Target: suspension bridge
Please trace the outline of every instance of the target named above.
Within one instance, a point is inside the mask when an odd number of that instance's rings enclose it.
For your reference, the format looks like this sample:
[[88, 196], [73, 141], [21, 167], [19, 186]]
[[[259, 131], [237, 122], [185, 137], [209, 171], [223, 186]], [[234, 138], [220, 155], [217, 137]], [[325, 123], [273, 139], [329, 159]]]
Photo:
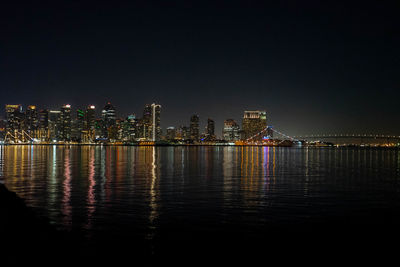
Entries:
[[[271, 126], [267, 126], [267, 127], [242, 141], [237, 142], [237, 145], [251, 145], [274, 146], [308, 145], [313, 145], [317, 144], [322, 145], [360, 145], [399, 146], [400, 144], [400, 136], [394, 135], [370, 134], [322, 134], [298, 136], [290, 136], [277, 130]], [[274, 133], [274, 137], [273, 137], [267, 133]], [[278, 135], [278, 138], [275, 136]]]

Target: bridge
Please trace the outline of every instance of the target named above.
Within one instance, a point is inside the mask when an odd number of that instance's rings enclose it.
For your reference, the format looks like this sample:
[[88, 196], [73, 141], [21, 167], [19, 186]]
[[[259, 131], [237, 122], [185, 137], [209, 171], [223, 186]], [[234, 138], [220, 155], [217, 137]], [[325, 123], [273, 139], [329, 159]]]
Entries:
[[[240, 144], [245, 145], [281, 145], [290, 142], [293, 144], [328, 144], [339, 145], [361, 145], [398, 146], [400, 143], [400, 136], [396, 135], [370, 134], [321, 134], [298, 136], [290, 136], [283, 133], [277, 130], [271, 126], [267, 126], [267, 127], [247, 139]], [[279, 138], [269, 138], [271, 137], [264, 138], [267, 132], [278, 134]]]

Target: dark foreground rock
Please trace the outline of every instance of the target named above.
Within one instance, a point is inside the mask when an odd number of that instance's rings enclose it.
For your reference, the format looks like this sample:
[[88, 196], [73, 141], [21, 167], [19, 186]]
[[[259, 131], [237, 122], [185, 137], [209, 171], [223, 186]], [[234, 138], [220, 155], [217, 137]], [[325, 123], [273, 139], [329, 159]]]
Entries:
[[2, 249], [2, 261], [7, 263], [7, 266], [26, 264], [47, 264], [55, 263], [55, 260], [68, 262], [71, 256], [78, 255], [80, 250], [73, 245], [80, 241], [68, 233], [56, 230], [45, 218], [40, 217], [35, 214], [34, 210], [26, 206], [23, 200], [14, 193], [9, 191], [4, 185], [0, 184], [0, 212], [1, 216], [0, 225], [0, 230]]

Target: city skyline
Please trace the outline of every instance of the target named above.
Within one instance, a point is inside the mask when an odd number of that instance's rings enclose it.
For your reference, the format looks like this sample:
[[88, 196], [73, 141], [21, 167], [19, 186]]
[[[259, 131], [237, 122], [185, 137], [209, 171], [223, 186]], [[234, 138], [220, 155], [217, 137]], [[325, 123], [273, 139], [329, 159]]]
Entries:
[[[165, 128], [161, 127], [161, 115], [162, 105], [154, 103], [144, 105], [142, 117], [137, 112], [126, 115], [121, 115], [111, 102], [106, 102], [103, 108], [90, 104], [84, 108], [78, 107], [74, 108], [71, 104], [64, 104], [58, 108], [39, 107], [35, 105], [24, 106], [20, 104], [5, 104], [5, 117], [1, 123], [1, 138], [5, 139], [7, 135], [15, 136], [20, 135], [24, 141], [34, 140], [43, 141], [75, 141], [86, 143], [90, 143], [104, 139], [118, 141], [139, 141], [183, 140], [211, 142], [219, 140], [234, 141], [244, 140], [261, 131], [268, 126], [266, 111], [244, 111], [242, 123], [244, 129], [240, 129], [240, 124], [231, 118], [225, 118], [220, 135], [215, 131], [215, 121], [209, 116], [206, 121], [206, 125], [202, 131], [198, 114], [192, 114], [186, 123], [169, 126]], [[272, 137], [272, 133], [267, 135]], [[262, 117], [261, 121], [257, 120]]]
[[273, 126], [292, 135], [335, 132], [400, 133], [400, 127], [396, 122], [400, 114], [397, 108], [399, 95], [399, 41], [395, 33], [399, 27], [394, 8], [388, 3], [373, 4], [367, 1], [360, 5], [352, 3], [322, 3], [315, 1], [299, 4], [294, 1], [271, 3], [252, 3], [198, 4], [156, 6], [150, 3], [126, 3], [110, 7], [107, 2], [97, 1], [96, 5], [59, 1], [53, 5], [40, 3], [21, 5], [5, 4], [1, 18], [5, 24], [0, 83], [3, 95], [0, 106], [10, 103], [33, 104], [46, 107], [51, 102], [57, 107], [65, 103], [82, 107], [89, 103], [99, 106], [108, 101], [112, 102], [123, 115], [139, 111], [144, 104], [156, 102], [164, 105], [162, 128], [187, 121], [187, 114], [197, 114], [203, 119], [200, 128], [204, 128], [206, 118], [212, 117], [216, 125], [216, 132], [220, 133], [224, 118], [240, 119], [242, 110], [267, 109]]

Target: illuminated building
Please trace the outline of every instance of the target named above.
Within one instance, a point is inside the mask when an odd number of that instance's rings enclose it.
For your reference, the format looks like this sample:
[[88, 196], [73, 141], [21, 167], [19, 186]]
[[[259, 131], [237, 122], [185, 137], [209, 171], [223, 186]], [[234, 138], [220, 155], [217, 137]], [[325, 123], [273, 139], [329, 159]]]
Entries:
[[152, 130], [151, 129], [152, 137], [152, 141], [159, 141], [161, 136], [160, 114], [161, 112], [161, 105], [153, 103], [151, 106], [151, 114], [152, 120], [151, 124]]
[[[38, 114], [38, 131], [37, 138], [42, 141], [48, 141], [50, 137], [49, 118], [49, 111], [46, 109], [42, 109], [44, 110], [40, 110]], [[58, 111], [57, 111], [59, 115], [62, 112]]]
[[20, 105], [12, 105], [8, 104], [5, 106], [6, 112], [6, 122], [7, 120], [6, 129], [8, 131], [14, 135], [14, 132], [18, 131], [22, 129], [23, 121], [24, 117], [22, 111], [22, 106]]
[[215, 140], [216, 136], [215, 138], [215, 124], [214, 120], [210, 119], [209, 117], [207, 121], [206, 132], [206, 140], [210, 141], [211, 140]]
[[111, 137], [113, 130], [112, 128], [115, 126], [116, 122], [116, 111], [113, 105], [109, 102], [105, 105], [105, 106], [102, 111], [103, 129], [103, 131], [102, 136], [106, 138], [111, 138]]
[[[62, 139], [61, 128], [62, 130], [61, 115], [61, 111], [56, 110], [52, 110], [48, 111], [48, 123], [46, 123], [45, 116], [47, 110], [43, 110], [40, 114], [40, 118], [41, 116], [40, 122], [41, 126], [40, 127], [42, 132], [42, 128], [44, 129], [45, 125], [47, 125], [49, 132], [49, 140], [52, 141], [59, 141]], [[43, 117], [43, 122], [42, 120]]]
[[68, 104], [64, 105], [63, 105], [61, 109], [61, 140], [64, 141], [70, 141], [71, 139], [71, 130], [72, 126], [71, 113], [71, 106]]
[[223, 139], [227, 141], [236, 141], [240, 140], [240, 128], [236, 121], [232, 119], [228, 119], [224, 121], [223, 135]]
[[24, 127], [27, 132], [31, 137], [36, 138], [38, 133], [37, 134], [38, 126], [38, 115], [36, 106], [31, 105], [29, 106], [28, 106], [25, 112], [25, 127]]
[[156, 141], [160, 140], [161, 134], [160, 116], [161, 112], [161, 105], [153, 103], [154, 104], [146, 104], [143, 111], [143, 117], [141, 121], [140, 121], [138, 125], [139, 129], [139, 134], [140, 138], [142, 138], [146, 140]]
[[86, 110], [85, 114], [84, 133], [84, 141], [87, 142], [93, 142], [95, 138], [95, 124], [96, 120], [95, 113], [95, 106], [93, 105], [89, 105]]
[[176, 133], [175, 128], [176, 127], [168, 127], [166, 130], [166, 139], [170, 141], [173, 141], [175, 138]]
[[85, 115], [85, 129], [88, 130], [94, 130], [96, 117], [95, 116], [95, 106], [93, 105], [89, 105], [86, 110]]
[[192, 115], [190, 121], [190, 139], [194, 141], [198, 141], [199, 139], [199, 116], [197, 115]]
[[[244, 111], [243, 122], [242, 120], [243, 139], [246, 139], [251, 137], [255, 135], [266, 128], [267, 124], [266, 111]], [[262, 138], [261, 136], [258, 138]]]
[[191, 139], [190, 138], [190, 132], [188, 127], [186, 126], [181, 126], [176, 130], [175, 137], [176, 139], [185, 140]]
[[150, 104], [146, 104], [143, 111], [143, 115], [140, 126], [140, 137], [144, 139], [149, 140], [152, 135], [151, 133], [152, 127], [151, 128], [152, 122], [152, 108]]
[[132, 114], [128, 116], [126, 120], [127, 124], [127, 133], [125, 134], [128, 141], [134, 141], [136, 138], [136, 130], [137, 124], [136, 115], [134, 114]]
[[83, 110], [79, 109], [77, 109], [76, 115], [76, 119], [72, 128], [72, 139], [75, 141], [79, 141], [79, 142], [83, 140], [86, 141], [85, 134], [88, 132], [86, 131], [85, 130], [85, 113]]

